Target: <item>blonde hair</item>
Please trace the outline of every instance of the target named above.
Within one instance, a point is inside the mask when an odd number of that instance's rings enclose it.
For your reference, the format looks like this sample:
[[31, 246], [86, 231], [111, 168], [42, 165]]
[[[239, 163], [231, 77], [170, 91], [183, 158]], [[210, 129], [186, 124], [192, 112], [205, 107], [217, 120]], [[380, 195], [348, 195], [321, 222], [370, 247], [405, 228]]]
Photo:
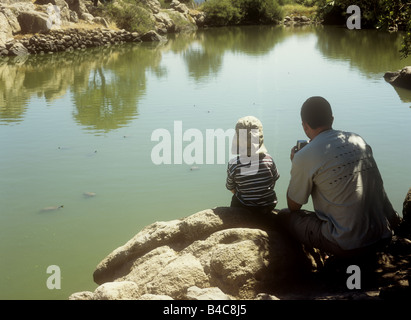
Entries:
[[[247, 156], [250, 156], [255, 153], [260, 154], [267, 153], [267, 150], [264, 145], [263, 127], [260, 120], [253, 116], [247, 116], [239, 119], [236, 124], [235, 129], [235, 135], [233, 139], [232, 146], [232, 154], [240, 154], [240, 151], [245, 150], [241, 147], [247, 145]], [[246, 135], [240, 133], [240, 130], [247, 130]], [[245, 140], [245, 136], [247, 139]]]

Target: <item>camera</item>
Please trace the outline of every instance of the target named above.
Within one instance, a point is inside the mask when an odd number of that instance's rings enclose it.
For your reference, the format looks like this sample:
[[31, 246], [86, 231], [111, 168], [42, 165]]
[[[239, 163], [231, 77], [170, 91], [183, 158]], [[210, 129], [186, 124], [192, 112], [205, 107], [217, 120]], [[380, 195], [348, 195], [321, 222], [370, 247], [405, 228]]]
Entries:
[[300, 150], [310, 142], [306, 140], [297, 140], [296, 149], [296, 151], [299, 151]]

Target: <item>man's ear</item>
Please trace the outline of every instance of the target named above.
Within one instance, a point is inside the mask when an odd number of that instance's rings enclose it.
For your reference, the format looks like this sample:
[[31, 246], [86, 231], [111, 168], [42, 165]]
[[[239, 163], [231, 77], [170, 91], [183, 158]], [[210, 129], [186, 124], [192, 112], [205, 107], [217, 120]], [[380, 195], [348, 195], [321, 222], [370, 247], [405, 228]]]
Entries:
[[307, 132], [307, 130], [311, 129], [310, 128], [308, 124], [306, 122], [302, 121], [302, 125], [304, 132], [308, 133]]

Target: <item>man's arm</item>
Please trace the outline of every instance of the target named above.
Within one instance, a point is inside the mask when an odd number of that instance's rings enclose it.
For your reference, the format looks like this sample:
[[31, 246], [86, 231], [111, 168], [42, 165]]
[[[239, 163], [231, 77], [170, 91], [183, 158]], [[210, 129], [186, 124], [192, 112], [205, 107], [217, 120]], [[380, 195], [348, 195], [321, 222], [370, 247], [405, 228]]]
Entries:
[[301, 209], [302, 205], [295, 202], [288, 196], [288, 193], [287, 195], [287, 201], [288, 209], [291, 211], [289, 212], [298, 211]]

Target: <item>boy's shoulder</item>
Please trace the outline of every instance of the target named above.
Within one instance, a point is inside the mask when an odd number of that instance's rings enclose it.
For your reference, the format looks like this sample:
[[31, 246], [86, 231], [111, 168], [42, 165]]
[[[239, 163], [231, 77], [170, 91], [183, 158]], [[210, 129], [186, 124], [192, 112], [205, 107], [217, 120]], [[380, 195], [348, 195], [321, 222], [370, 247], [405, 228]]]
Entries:
[[234, 156], [236, 157], [231, 158], [228, 163], [230, 165], [235, 165], [240, 163], [239, 158], [239, 156]]
[[[240, 159], [240, 156], [236, 156], [232, 158], [231, 158], [228, 163], [230, 166], [249, 163], [250, 159], [251, 158], [244, 158]], [[270, 154], [266, 153], [263, 153], [259, 155], [259, 161], [268, 162], [274, 162], [272, 157]]]

